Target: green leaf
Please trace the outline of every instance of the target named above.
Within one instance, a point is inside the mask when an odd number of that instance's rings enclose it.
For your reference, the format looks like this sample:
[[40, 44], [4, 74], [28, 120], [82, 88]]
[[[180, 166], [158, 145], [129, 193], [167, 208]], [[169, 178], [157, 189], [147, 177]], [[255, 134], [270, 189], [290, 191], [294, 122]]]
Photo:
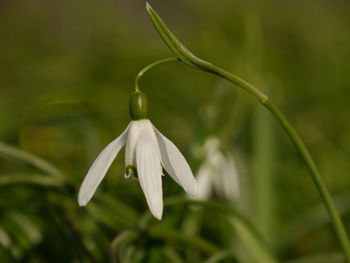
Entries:
[[222, 260], [230, 258], [234, 260], [233, 262], [238, 262], [235, 257], [232, 251], [219, 251], [219, 252], [215, 254], [204, 262], [202, 263], [214, 263], [221, 262]]
[[257, 89], [252, 85], [246, 81], [235, 75], [204, 60], [197, 57], [190, 52], [175, 36], [160, 17], [147, 2], [146, 7], [147, 11], [151, 19], [153, 24], [158, 32], [165, 43], [170, 49], [179, 59], [187, 64], [196, 68], [219, 76], [233, 83], [242, 88], [257, 98], [262, 104], [267, 103], [268, 97]]
[[120, 252], [119, 254], [120, 248], [121, 246], [131, 242], [137, 238], [138, 234], [137, 232], [129, 230], [127, 230], [123, 232], [115, 237], [112, 241], [110, 247], [110, 258], [112, 263], [116, 263], [118, 262], [118, 258], [121, 257]]
[[250, 252], [251, 258], [255, 258], [256, 262], [272, 263], [276, 263], [278, 262], [274, 257], [267, 247], [265, 243], [259, 238], [257, 236], [252, 230], [249, 226], [242, 221], [232, 217], [229, 221], [234, 227], [240, 239], [241, 239], [245, 246]]
[[169, 262], [176, 263], [184, 263], [183, 259], [180, 256], [176, 251], [176, 250], [171, 247], [172, 246], [167, 246], [163, 251], [164, 255], [166, 256], [169, 261]]
[[153, 24], [163, 40], [173, 53], [182, 61], [193, 67], [197, 67], [201, 68], [206, 71], [211, 71], [207, 68], [203, 68], [201, 65], [208, 62], [200, 59], [191, 53], [175, 36], [169, 29], [162, 19], [160, 17], [148, 3], [146, 3], [146, 8], [149, 15], [151, 19]]
[[58, 180], [55, 178], [39, 175], [7, 175], [3, 176], [0, 176], [0, 187], [6, 186], [19, 185], [32, 185], [44, 187], [59, 187], [63, 186], [63, 185], [62, 181]]
[[220, 249], [218, 247], [207, 240], [197, 236], [193, 236], [187, 235], [182, 233], [177, 230], [175, 230], [163, 227], [151, 227], [149, 228], [148, 229], [148, 233], [154, 238], [158, 238], [166, 240], [168, 242], [179, 242], [187, 245], [199, 249], [208, 254], [215, 253]]
[[34, 155], [24, 151], [12, 146], [6, 144], [2, 142], [0, 142], [0, 156], [4, 157], [5, 158], [13, 159], [19, 161], [30, 164], [38, 169], [43, 171], [51, 175], [59, 178], [62, 177], [62, 173], [58, 169], [48, 162]]

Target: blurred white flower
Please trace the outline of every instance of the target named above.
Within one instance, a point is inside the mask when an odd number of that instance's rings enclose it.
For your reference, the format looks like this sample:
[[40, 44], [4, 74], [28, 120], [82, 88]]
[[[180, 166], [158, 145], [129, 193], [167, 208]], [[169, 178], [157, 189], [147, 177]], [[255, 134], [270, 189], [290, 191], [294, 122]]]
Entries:
[[231, 201], [235, 201], [239, 195], [239, 181], [236, 166], [233, 157], [230, 153], [224, 154], [220, 148], [220, 140], [215, 137], [208, 137], [200, 151], [204, 154], [204, 159], [198, 170], [196, 177], [198, 185], [198, 195], [193, 199], [204, 200], [209, 198], [214, 192], [221, 197]]
[[83, 206], [87, 204], [94, 194], [98, 186], [104, 177], [113, 161], [122, 147], [126, 144], [125, 160], [126, 170], [126, 178], [135, 173], [137, 174], [142, 189], [151, 212], [156, 218], [161, 219], [163, 210], [162, 179], [162, 165], [168, 173], [189, 195], [197, 195], [197, 183], [188, 164], [183, 156], [176, 146], [156, 129], [148, 119], [133, 120], [123, 133], [106, 147], [99, 155], [92, 165], [80, 188], [78, 198], [79, 205]]

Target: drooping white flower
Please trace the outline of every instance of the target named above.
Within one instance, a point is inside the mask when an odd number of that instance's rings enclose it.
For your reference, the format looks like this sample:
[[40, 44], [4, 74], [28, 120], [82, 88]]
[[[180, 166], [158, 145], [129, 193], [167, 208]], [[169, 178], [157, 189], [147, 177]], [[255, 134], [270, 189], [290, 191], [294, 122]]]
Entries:
[[123, 133], [102, 150], [102, 151], [92, 165], [80, 188], [78, 196], [78, 201], [80, 206], [84, 206], [89, 202], [121, 148], [126, 145], [125, 157], [126, 173], [127, 178], [133, 173], [137, 174], [140, 184], [151, 212], [156, 218], [161, 219], [163, 210], [162, 175], [162, 165], [167, 172], [189, 195], [194, 196], [197, 194], [197, 183], [188, 164], [182, 154], [174, 144], [159, 132], [147, 118], [147, 102], [144, 93], [137, 91], [131, 96], [130, 103], [130, 112], [133, 119]]
[[220, 140], [215, 137], [208, 137], [204, 143], [201, 150], [204, 154], [204, 159], [196, 174], [196, 178], [198, 185], [198, 195], [193, 198], [200, 200], [207, 200], [214, 192], [218, 195], [230, 201], [235, 201], [239, 195], [239, 180], [235, 163], [232, 154], [228, 153], [224, 154], [220, 148]]

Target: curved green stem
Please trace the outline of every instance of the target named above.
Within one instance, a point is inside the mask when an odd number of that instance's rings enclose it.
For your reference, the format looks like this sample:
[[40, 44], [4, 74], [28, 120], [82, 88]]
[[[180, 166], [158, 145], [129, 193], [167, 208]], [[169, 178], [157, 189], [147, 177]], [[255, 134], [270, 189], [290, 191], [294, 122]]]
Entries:
[[340, 243], [344, 252], [347, 262], [350, 262], [350, 245], [348, 237], [343, 223], [330, 194], [318, 170], [317, 166], [311, 156], [305, 145], [300, 137], [292, 126], [278, 109], [277, 107], [276, 107], [269, 102], [264, 105], [276, 118], [280, 123], [297, 149], [300, 155], [304, 161], [311, 175], [313, 182], [318, 190], [323, 201], [327, 209], [329, 215], [331, 219], [336, 232]]
[[140, 91], [139, 87], [139, 83], [141, 78], [144, 74], [144, 73], [157, 66], [165, 63], [179, 61], [179, 59], [175, 57], [169, 57], [171, 58], [167, 58], [156, 61], [142, 69], [137, 75], [135, 79], [135, 91]]
[[344, 226], [340, 216], [335, 206], [324, 182], [318, 171], [317, 167], [314, 162], [305, 145], [295, 130], [286, 119], [282, 113], [269, 101], [267, 96], [261, 92], [251, 84], [235, 75], [208, 62], [197, 57], [190, 52], [175, 36], [168, 28], [164, 22], [148, 3], [146, 7], [154, 26], [165, 43], [178, 58], [178, 59], [191, 66], [196, 68], [219, 76], [237, 85], [258, 99], [262, 105], [266, 107], [280, 123], [292, 141], [310, 172], [311, 177], [327, 209], [329, 215], [334, 227], [337, 236], [344, 253], [347, 262], [350, 263], [350, 243]]

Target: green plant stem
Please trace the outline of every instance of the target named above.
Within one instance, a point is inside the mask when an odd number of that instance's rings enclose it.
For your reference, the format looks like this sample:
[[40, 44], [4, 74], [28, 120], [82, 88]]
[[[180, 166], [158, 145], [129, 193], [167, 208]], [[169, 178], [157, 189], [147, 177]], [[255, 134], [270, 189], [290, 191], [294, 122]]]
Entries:
[[279, 122], [285, 130], [288, 135], [300, 154], [310, 172], [313, 181], [320, 194], [321, 197], [327, 209], [335, 230], [345, 255], [346, 261], [350, 263], [350, 245], [348, 237], [344, 226], [340, 216], [324, 182], [321, 176], [315, 163], [302, 140], [290, 123], [286, 119], [279, 109], [269, 102], [263, 104], [274, 116]]
[[180, 61], [178, 58], [174, 57], [169, 57], [171, 58], [167, 58], [156, 61], [142, 69], [137, 75], [135, 79], [135, 83], [134, 90], [136, 91], [140, 91], [139, 84], [141, 78], [144, 74], [144, 73], [148, 71], [154, 67], [155, 67], [162, 64], [170, 62]]
[[197, 57], [186, 48], [169, 29], [165, 23], [161, 18], [147, 2], [146, 4], [146, 8], [154, 26], [165, 43], [178, 59], [191, 66], [197, 69], [217, 75], [240, 87], [250, 94], [257, 98], [262, 105], [266, 107], [279, 122], [285, 130], [288, 135], [295, 146], [310, 172], [313, 181], [317, 188], [330, 216], [337, 236], [343, 250], [345, 256], [346, 262], [350, 263], [350, 243], [344, 226], [340, 216], [334, 204], [326, 186], [322, 179], [314, 162], [306, 147], [297, 133], [284, 116], [269, 100], [267, 96], [251, 84], [239, 77], [202, 59]]
[[344, 225], [325, 184], [320, 174], [316, 165], [302, 140], [296, 131], [279, 110], [279, 109], [270, 102], [266, 96], [262, 96], [258, 93], [252, 94], [251, 90], [253, 90], [254, 86], [230, 73], [210, 64], [210, 68], [214, 74], [220, 76], [244, 89], [257, 98], [273, 115], [277, 119], [284, 129], [295, 146], [307, 167], [310, 173], [312, 179], [326, 207], [331, 220], [342, 248], [347, 262], [350, 262], [350, 244]]
[[350, 262], [350, 244], [344, 225], [325, 184], [319, 172], [317, 167], [305, 145], [295, 130], [280, 111], [269, 101], [267, 96], [261, 93], [252, 93], [251, 91], [255, 89], [255, 87], [249, 83], [235, 76], [235, 75], [221, 69], [211, 64], [209, 64], [213, 74], [220, 76], [242, 88], [257, 98], [263, 106], [267, 108], [279, 122], [282, 126], [295, 146], [296, 148], [310, 172], [311, 177], [327, 209], [329, 215], [334, 227], [337, 236], [344, 253], [347, 262]]
[[[244, 80], [231, 73], [206, 62], [203, 66], [210, 68], [210, 72], [223, 78], [233, 83], [247, 91], [249, 93], [257, 98], [263, 106], [267, 108], [279, 122], [282, 126], [297, 149], [302, 159], [305, 163], [310, 172], [311, 177], [327, 209], [329, 215], [332, 222], [341, 246], [345, 254], [346, 262], [350, 262], [350, 243], [344, 226], [340, 216], [334, 204], [327, 188], [318, 170], [316, 165], [302, 140], [296, 131], [279, 110], [269, 101], [267, 96], [259, 91], [252, 85]], [[138, 84], [140, 77], [148, 70], [158, 65], [165, 63], [177, 61], [179, 59], [171, 58], [161, 60], [157, 61], [144, 68], [138, 75], [135, 82]]]

